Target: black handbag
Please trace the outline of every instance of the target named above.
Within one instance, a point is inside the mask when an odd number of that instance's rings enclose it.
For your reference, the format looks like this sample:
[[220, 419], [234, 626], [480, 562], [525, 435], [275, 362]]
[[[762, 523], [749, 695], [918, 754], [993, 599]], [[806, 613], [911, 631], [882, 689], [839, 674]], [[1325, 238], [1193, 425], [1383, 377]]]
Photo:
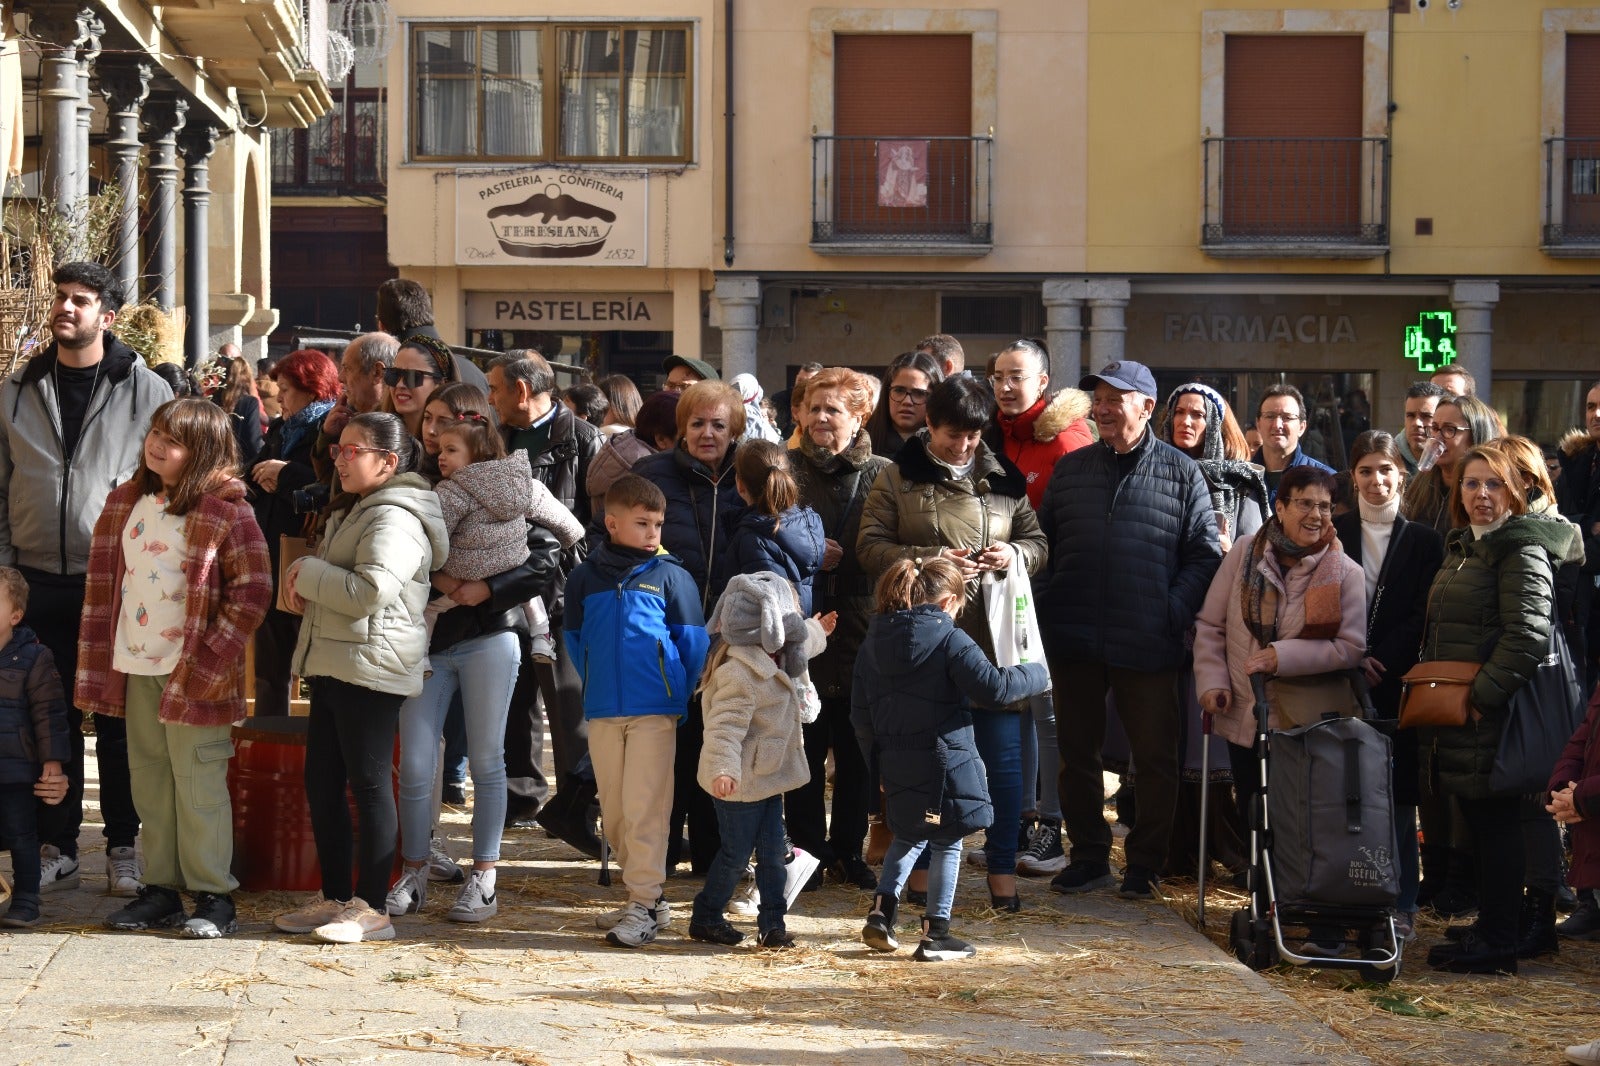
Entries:
[[1493, 793], [1522, 794], [1542, 792], [1567, 742], [1583, 721], [1585, 707], [1576, 665], [1558, 621], [1552, 621], [1549, 653], [1540, 661], [1532, 677], [1514, 693], [1508, 706], [1508, 715], [1488, 782]]

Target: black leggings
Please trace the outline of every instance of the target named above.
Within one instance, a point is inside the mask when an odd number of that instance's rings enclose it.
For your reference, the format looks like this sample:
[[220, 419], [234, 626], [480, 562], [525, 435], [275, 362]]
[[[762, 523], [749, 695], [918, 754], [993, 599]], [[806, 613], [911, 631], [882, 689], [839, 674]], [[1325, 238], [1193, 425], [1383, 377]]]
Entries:
[[[396, 860], [398, 829], [393, 773], [398, 717], [404, 697], [375, 691], [332, 678], [312, 677], [305, 766], [305, 788], [321, 873], [323, 897], [344, 902], [357, 896], [375, 909], [383, 908]], [[355, 804], [359, 833], [359, 850], [356, 846], [345, 791], [347, 783]], [[356, 871], [352, 879], [353, 851]]]

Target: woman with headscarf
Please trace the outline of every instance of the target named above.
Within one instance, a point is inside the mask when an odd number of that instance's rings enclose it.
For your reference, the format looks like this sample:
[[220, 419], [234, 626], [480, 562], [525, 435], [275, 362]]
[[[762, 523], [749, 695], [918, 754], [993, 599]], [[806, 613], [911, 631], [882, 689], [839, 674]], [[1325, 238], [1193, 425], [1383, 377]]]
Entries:
[[740, 443], [752, 440], [765, 440], [781, 444], [782, 438], [767, 416], [761, 404], [765, 394], [754, 374], [737, 374], [730, 382], [731, 386], [739, 392], [745, 411], [745, 428], [740, 438]]

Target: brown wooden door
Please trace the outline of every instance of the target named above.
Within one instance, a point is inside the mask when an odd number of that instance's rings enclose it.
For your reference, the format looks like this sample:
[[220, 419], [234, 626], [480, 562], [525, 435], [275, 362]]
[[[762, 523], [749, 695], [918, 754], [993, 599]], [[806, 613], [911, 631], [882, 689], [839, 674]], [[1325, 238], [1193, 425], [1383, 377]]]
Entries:
[[1360, 234], [1362, 180], [1362, 105], [1363, 37], [1334, 35], [1230, 36], [1226, 40], [1223, 158], [1223, 225], [1229, 236], [1341, 238]]
[[1563, 229], [1567, 236], [1600, 236], [1600, 34], [1568, 34], [1566, 45], [1565, 132], [1566, 141], [1563, 159], [1565, 204], [1563, 210]]
[[960, 235], [970, 227], [973, 195], [971, 128], [971, 38], [967, 35], [911, 34], [836, 35], [835, 40], [835, 139], [832, 143], [833, 216], [837, 236]]

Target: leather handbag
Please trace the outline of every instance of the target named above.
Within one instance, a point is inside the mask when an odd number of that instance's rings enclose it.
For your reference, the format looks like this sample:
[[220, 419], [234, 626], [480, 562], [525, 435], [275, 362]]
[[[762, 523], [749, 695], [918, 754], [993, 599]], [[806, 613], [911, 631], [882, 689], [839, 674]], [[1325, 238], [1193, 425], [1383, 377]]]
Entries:
[[1418, 663], [1401, 678], [1403, 686], [1399, 718], [1400, 728], [1412, 728], [1424, 726], [1464, 726], [1469, 719], [1471, 686], [1481, 667], [1480, 663], [1449, 660], [1431, 660]]
[[1585, 709], [1579, 673], [1559, 624], [1552, 623], [1549, 653], [1540, 661], [1533, 674], [1510, 698], [1506, 722], [1489, 777], [1490, 790], [1502, 794], [1523, 794], [1543, 791], [1562, 751], [1583, 720]]

